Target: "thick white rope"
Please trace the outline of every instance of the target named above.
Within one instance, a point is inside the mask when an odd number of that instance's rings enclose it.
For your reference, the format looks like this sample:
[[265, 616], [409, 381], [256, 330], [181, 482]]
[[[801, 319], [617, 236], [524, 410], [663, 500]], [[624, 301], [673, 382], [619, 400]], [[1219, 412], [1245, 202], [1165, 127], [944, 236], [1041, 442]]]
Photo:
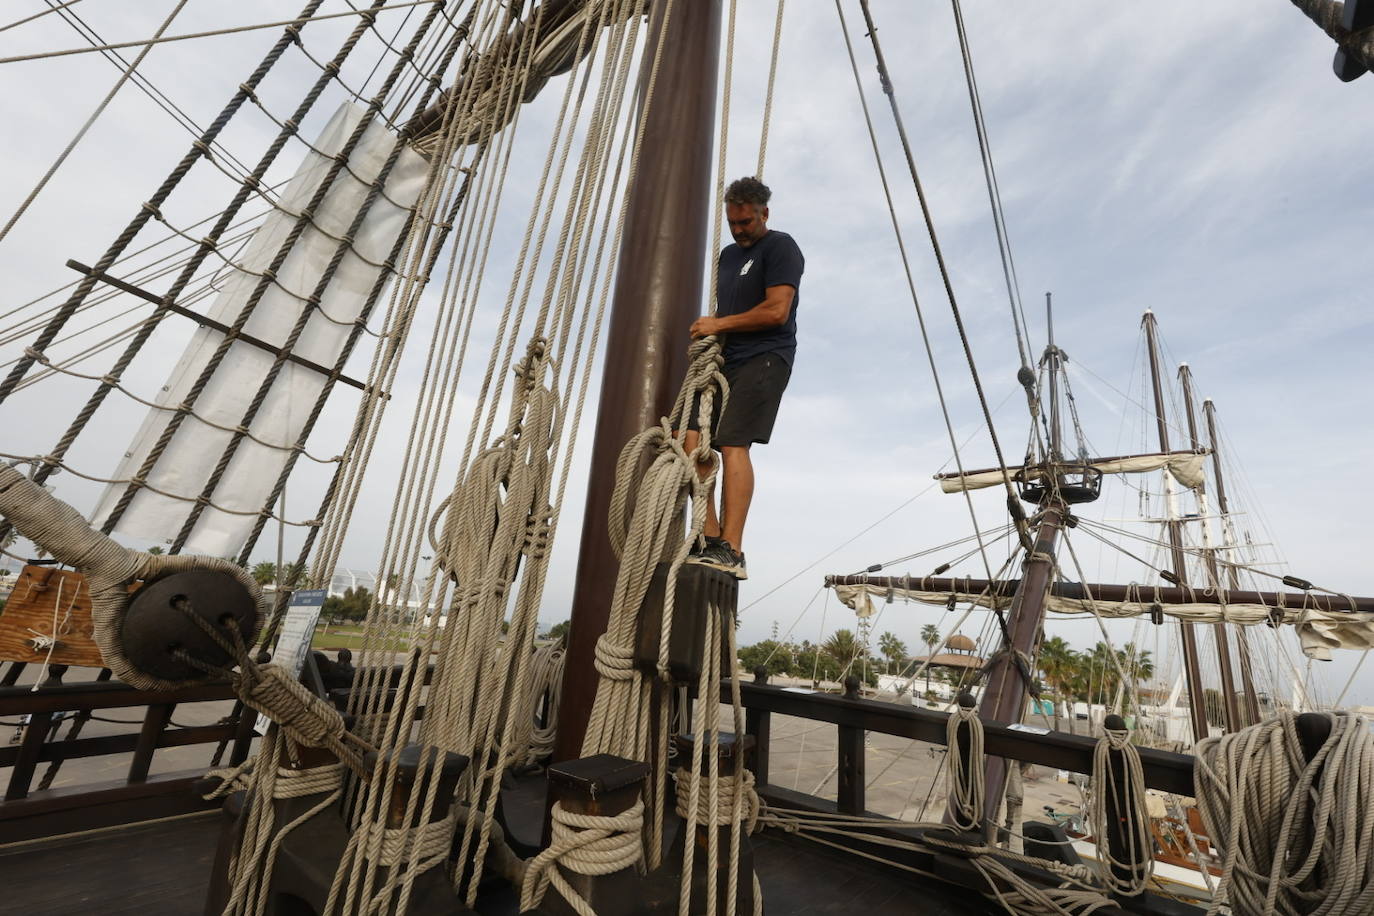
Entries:
[[[732, 823], [743, 823], [746, 833], [752, 833], [756, 831], [761, 808], [761, 803], [755, 789], [755, 780], [753, 772], [746, 769], [742, 771], [743, 780], [731, 774], [721, 774], [716, 782], [714, 802], [710, 797], [710, 792], [697, 793], [695, 818], [700, 823], [708, 823], [713, 805], [718, 809], [729, 810]], [[673, 775], [675, 786], [675, 813], [685, 821], [691, 816], [692, 795], [690, 773], [684, 768], [679, 768]], [[738, 812], [734, 811], [737, 794], [744, 800]]]
[[[529, 725], [528, 751], [525, 762], [528, 766], [544, 760], [552, 753], [556, 737], [557, 722], [561, 700], [565, 652], [561, 645], [551, 645], [537, 649], [531, 663], [530, 684], [526, 692], [524, 721]], [[541, 713], [544, 725], [537, 724]]]
[[757, 168], [754, 176], [761, 181], [763, 180], [775, 84], [784, 16], [785, 0], [778, 0], [777, 10], [764, 106], [762, 115]]
[[[247, 916], [265, 911], [273, 872], [281, 844], [295, 828], [337, 802], [341, 795], [343, 767], [337, 764], [296, 771], [279, 765], [285, 751], [290, 752], [288, 740], [277, 726], [273, 726], [261, 742], [257, 756], [230, 771], [212, 771], [208, 775], [221, 775], [225, 780], [208, 798], [220, 797], [243, 788], [248, 792], [243, 808], [243, 830], [240, 844], [231, 859], [228, 871], [230, 895], [223, 911], [224, 916]], [[319, 795], [318, 802], [284, 825], [276, 825], [274, 799], [309, 797]]]
[[520, 912], [528, 912], [538, 907], [550, 886], [581, 916], [596, 916], [595, 910], [560, 873], [560, 869], [586, 876], [606, 875], [641, 865], [643, 858], [644, 801], [640, 799], [627, 811], [615, 816], [597, 816], [568, 812], [559, 801], [551, 810], [551, 844], [528, 863], [521, 891]]
[[1365, 718], [1343, 713], [1330, 713], [1331, 735], [1310, 762], [1303, 753], [1293, 713], [1282, 713], [1266, 722], [1217, 738], [1208, 738], [1196, 745], [1194, 773], [1198, 807], [1211, 840], [1222, 855], [1223, 873], [1208, 914], [1219, 913], [1225, 903], [1236, 913], [1311, 914], [1368, 913], [1374, 905], [1374, 817], [1367, 800], [1368, 787], [1374, 784], [1374, 737]]
[[[579, 299], [565, 283], [582, 276], [583, 266], [570, 252], [587, 253], [582, 226], [606, 208], [591, 204], [605, 192], [603, 157], [624, 98], [637, 18], [626, 41], [625, 14], [642, 8], [638, 0], [601, 3], [577, 25], [588, 47], [596, 48], [605, 25], [615, 24], [587, 148], [571, 198], [569, 216], [555, 249], [555, 262], [567, 255], [566, 269], [553, 271], [536, 323], [536, 347], [521, 370], [518, 390], [531, 393], [512, 413], [504, 435], [484, 451], [473, 453], [477, 436], [488, 442], [506, 363], [527, 305], [535, 296], [514, 297], [502, 319], [462, 467], [465, 483], [437, 510], [420, 510], [448, 425], [442, 421], [434, 435], [412, 439], [425, 445], [411, 462], [417, 471], [398, 494], [397, 517], [431, 512], [439, 577], [431, 576], [421, 602], [447, 608], [446, 594], [457, 584], [447, 627], [410, 627], [414, 646], [390, 720], [387, 739], [399, 743], [410, 733], [421, 691], [418, 676], [431, 653], [437, 651], [435, 675], [420, 741], [462, 751], [479, 750], [458, 791], [471, 810], [462, 827], [460, 861], [481, 863], [490, 838], [501, 769], [527, 756], [530, 725], [522, 700], [530, 693], [532, 642], [555, 511], [549, 487], [565, 414], [550, 385], [566, 364], [570, 380], [585, 360], [584, 336], [579, 329], [576, 351], [564, 350]], [[551, 149], [554, 177], [547, 198], [533, 209], [530, 227], [540, 226], [535, 256], [517, 272], [512, 290], [535, 271], [563, 171], [574, 130], [561, 121]], [[470, 308], [465, 328], [432, 351], [430, 397], [454, 383], [471, 320]], [[528, 71], [528, 54], [516, 68], [504, 70], [495, 96], [519, 101]], [[414, 569], [421, 542], [413, 538], [386, 548], [389, 569]], [[496, 653], [501, 626], [519, 561], [522, 576], [505, 652]], [[368, 883], [351, 877], [343, 908], [350, 911], [356, 898], [368, 899]], [[375, 638], [397, 633], [392, 609], [379, 609]], [[427, 425], [450, 409], [456, 398], [445, 398], [441, 409], [417, 411], [417, 423]], [[454, 879], [473, 897], [479, 874]], [[470, 281], [481, 271], [464, 272], [465, 295], [475, 290]], [[577, 95], [577, 107], [568, 108], [575, 123], [583, 95]], [[390, 790], [382, 779], [376, 790], [384, 797]], [[485, 258], [489, 237], [476, 250]], [[581, 309], [584, 328], [592, 309]], [[574, 73], [568, 95], [580, 80]]]

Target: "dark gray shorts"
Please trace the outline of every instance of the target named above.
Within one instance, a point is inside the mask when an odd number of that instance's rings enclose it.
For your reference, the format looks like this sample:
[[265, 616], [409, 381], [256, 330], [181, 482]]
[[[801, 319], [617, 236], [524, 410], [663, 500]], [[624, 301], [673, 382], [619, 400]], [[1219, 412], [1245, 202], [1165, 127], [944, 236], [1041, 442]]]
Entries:
[[[722, 417], [718, 402], [714, 406], [712, 421], [712, 445], [717, 448], [724, 446], [747, 446], [754, 443], [765, 444], [769, 441], [782, 396], [790, 379], [791, 366], [776, 353], [763, 353], [736, 366], [726, 367], [723, 371], [730, 386], [729, 402]], [[688, 429], [700, 429], [696, 419], [698, 411], [695, 403], [689, 419]]]

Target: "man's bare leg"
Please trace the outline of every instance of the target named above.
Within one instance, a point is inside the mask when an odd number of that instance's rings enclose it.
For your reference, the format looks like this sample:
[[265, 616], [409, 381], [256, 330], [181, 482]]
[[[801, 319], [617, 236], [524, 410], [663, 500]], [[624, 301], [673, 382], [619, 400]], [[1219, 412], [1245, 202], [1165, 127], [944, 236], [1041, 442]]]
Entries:
[[737, 553], [742, 551], [742, 536], [754, 489], [754, 477], [749, 446], [722, 446], [722, 479], [721, 535]]
[[[706, 520], [703, 529], [703, 534], [710, 537], [720, 537], [722, 531], [715, 504], [715, 487], [713, 482], [707, 496]], [[692, 430], [686, 430], [683, 437], [683, 448], [690, 455], [698, 447], [700, 438], [698, 431]], [[696, 467], [699, 478], [705, 479], [711, 470], [711, 462], [697, 462]]]

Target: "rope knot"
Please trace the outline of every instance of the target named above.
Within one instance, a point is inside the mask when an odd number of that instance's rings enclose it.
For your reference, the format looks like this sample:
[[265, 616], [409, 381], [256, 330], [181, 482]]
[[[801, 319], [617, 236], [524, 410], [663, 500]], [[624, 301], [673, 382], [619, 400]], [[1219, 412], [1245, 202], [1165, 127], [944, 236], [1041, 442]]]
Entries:
[[615, 816], [596, 816], [568, 812], [559, 801], [551, 810], [551, 845], [528, 863], [521, 891], [520, 912], [532, 911], [541, 903], [547, 890], [551, 885], [577, 913], [593, 913], [585, 899], [561, 876], [560, 869], [586, 876], [608, 875], [642, 863], [643, 847], [644, 802], [640, 798], [629, 810]]

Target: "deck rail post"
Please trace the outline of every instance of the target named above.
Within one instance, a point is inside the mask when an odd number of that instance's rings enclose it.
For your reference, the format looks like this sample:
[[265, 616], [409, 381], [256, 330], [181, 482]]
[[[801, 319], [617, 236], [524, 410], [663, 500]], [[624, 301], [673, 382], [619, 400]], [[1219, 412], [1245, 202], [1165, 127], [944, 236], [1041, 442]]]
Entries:
[[[837, 768], [838, 777], [837, 806], [842, 813], [860, 815], [865, 812], [866, 757], [865, 752], [866, 729], [848, 725], [838, 725]], [[849, 699], [860, 699], [860, 679], [853, 674], [845, 679], [845, 697]]]
[[[749, 768], [754, 774], [756, 785], [762, 786], [769, 782], [769, 766], [771, 727], [771, 713], [765, 710], [749, 707], [745, 712], [746, 734], [754, 739], [753, 751], [749, 756]], [[754, 684], [767, 686], [768, 675], [767, 667], [759, 666], [754, 669]]]

